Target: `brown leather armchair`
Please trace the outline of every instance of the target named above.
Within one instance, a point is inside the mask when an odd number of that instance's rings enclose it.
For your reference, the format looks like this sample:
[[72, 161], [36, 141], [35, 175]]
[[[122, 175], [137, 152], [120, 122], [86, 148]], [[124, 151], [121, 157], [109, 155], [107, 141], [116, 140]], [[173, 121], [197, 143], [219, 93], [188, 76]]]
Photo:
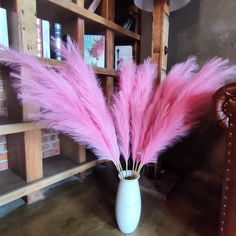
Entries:
[[216, 92], [214, 96], [215, 106], [215, 114], [216, 120], [221, 127], [225, 128], [227, 133], [226, 144], [225, 162], [223, 186], [221, 206], [221, 214], [220, 219], [219, 232], [220, 236], [236, 236], [236, 83], [232, 83], [223, 87]]

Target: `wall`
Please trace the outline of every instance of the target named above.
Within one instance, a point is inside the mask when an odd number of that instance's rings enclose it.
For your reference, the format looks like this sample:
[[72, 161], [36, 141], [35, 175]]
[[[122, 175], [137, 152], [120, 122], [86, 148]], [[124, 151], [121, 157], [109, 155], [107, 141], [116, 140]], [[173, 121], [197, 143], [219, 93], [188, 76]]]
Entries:
[[152, 13], [141, 11], [141, 36], [140, 45], [141, 43], [140, 50], [140, 62], [142, 63], [144, 59], [151, 56], [152, 37]]
[[[185, 59], [190, 55], [197, 55], [200, 65], [210, 58], [217, 56], [229, 58], [231, 63], [236, 63], [236, 29], [235, 25], [236, 21], [235, 15], [236, 9], [236, 0], [226, 0], [222, 1], [218, 0], [192, 0], [187, 6], [170, 14], [170, 20], [169, 49], [168, 65], [168, 69], [170, 69], [172, 65]], [[173, 158], [172, 163], [178, 162], [179, 166], [186, 164], [187, 168], [194, 166], [194, 162], [198, 166], [206, 167], [221, 173], [223, 165], [224, 155], [224, 144], [225, 140], [224, 133], [213, 123], [211, 114], [210, 113], [208, 119], [204, 122], [201, 134], [196, 133], [185, 142], [185, 151], [183, 152], [178, 151], [178, 153], [182, 158], [182, 162]], [[180, 149], [181, 143], [177, 149]], [[190, 141], [192, 145], [188, 145]]]
[[236, 21], [235, 17], [236, 5], [236, 0], [193, 0], [185, 7], [172, 13], [171, 12], [170, 21], [169, 56], [169, 67], [174, 64], [184, 59], [189, 55], [194, 55], [198, 56], [199, 62], [202, 63], [208, 59], [217, 56], [229, 58], [232, 63], [236, 63], [236, 29], [235, 25]]

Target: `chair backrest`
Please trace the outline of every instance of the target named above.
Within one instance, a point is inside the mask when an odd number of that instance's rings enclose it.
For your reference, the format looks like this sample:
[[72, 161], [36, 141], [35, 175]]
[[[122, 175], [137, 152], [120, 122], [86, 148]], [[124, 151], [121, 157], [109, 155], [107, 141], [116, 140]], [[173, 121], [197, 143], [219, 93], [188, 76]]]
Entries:
[[221, 88], [215, 93], [214, 98], [214, 110], [215, 118], [217, 122], [221, 127], [225, 128], [227, 133], [226, 142], [225, 165], [224, 179], [223, 184], [222, 194], [221, 209], [221, 213], [219, 227], [220, 236], [236, 236], [236, 83], [231, 83]]

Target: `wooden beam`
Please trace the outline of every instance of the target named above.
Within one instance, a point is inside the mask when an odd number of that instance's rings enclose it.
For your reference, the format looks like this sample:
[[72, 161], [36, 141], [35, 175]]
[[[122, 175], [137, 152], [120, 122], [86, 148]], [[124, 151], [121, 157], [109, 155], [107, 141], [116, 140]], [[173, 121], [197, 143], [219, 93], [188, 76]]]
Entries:
[[28, 131], [24, 133], [20, 133], [8, 135], [7, 136], [8, 161], [9, 169], [13, 170], [17, 174], [28, 182], [41, 178], [43, 175], [42, 165], [41, 150], [41, 146], [36, 144], [41, 142], [41, 130], [31, 130], [33, 131]]
[[[108, 30], [106, 32], [106, 67], [110, 69], [113, 69], [114, 67], [114, 34], [112, 31]], [[105, 94], [107, 98], [108, 103], [111, 104], [111, 97], [113, 92], [114, 86], [114, 77], [108, 76], [106, 77], [105, 90]]]
[[[93, 67], [93, 71], [97, 74], [111, 76], [116, 77], [118, 76], [118, 72], [112, 68]], [[58, 67], [62, 65], [63, 63], [64, 62], [53, 59], [42, 58], [38, 58], [40, 62], [47, 66], [54, 67]], [[81, 45], [80, 43], [80, 50], [83, 50], [83, 44]], [[83, 40], [80, 40], [77, 42], [81, 42]], [[0, 59], [1, 61], [1, 57]]]
[[[140, 29], [141, 23], [141, 13], [139, 9], [135, 6], [133, 6], [133, 9], [136, 13], [137, 14], [135, 24], [135, 33], [140, 34], [141, 28]], [[134, 58], [135, 62], [139, 64], [140, 62], [140, 41], [135, 41], [134, 44]]]
[[0, 122], [0, 135], [6, 135], [10, 134], [19, 133], [32, 130], [39, 129], [41, 128], [34, 123], [29, 122], [27, 123], [22, 123], [6, 124], [1, 124], [1, 119]]
[[[85, 147], [74, 142], [73, 140], [66, 136], [61, 134], [60, 137], [60, 150], [62, 155], [78, 163], [82, 163], [86, 161], [86, 151]], [[73, 32], [72, 36], [76, 43], [78, 43], [83, 56], [84, 48], [84, 29], [85, 25], [84, 24], [84, 19], [77, 17], [73, 23]], [[78, 0], [74, 2], [79, 5], [82, 9], [84, 6], [84, 1]]]
[[[41, 152], [41, 131], [38, 129], [34, 130], [30, 130], [23, 133], [18, 133], [7, 135], [7, 141], [9, 164], [9, 168], [13, 170], [17, 174], [28, 182], [30, 182], [43, 177], [42, 161]], [[18, 29], [17, 27], [18, 35], [15, 31], [15, 36], [19, 38], [15, 42], [15, 46], [21, 51], [29, 53], [33, 55], [37, 55], [37, 41], [36, 43], [37, 34], [35, 25], [36, 19], [36, 1], [17, 0], [15, 1], [16, 5], [15, 10], [17, 15], [18, 23]], [[14, 114], [10, 112], [10, 110], [14, 108], [14, 106], [9, 107], [9, 114], [10, 118], [20, 118], [26, 121], [29, 119], [29, 112], [33, 111], [38, 112], [40, 108], [33, 108], [29, 106], [23, 105], [21, 111], [17, 111], [18, 114]], [[21, 73], [24, 80], [30, 79], [29, 75], [25, 68], [21, 68]], [[40, 199], [43, 197], [41, 192], [37, 194]], [[27, 198], [31, 196], [26, 197]]]
[[[106, 68], [109, 69], [113, 69], [114, 67], [114, 32], [109, 29], [107, 29], [105, 33], [106, 47], [106, 51], [105, 49], [106, 54], [105, 58], [106, 62]], [[104, 18], [109, 20], [112, 21], [114, 20], [114, 14], [115, 10], [114, 7], [115, 3], [114, 0], [103, 0], [102, 3], [102, 15]], [[105, 89], [104, 87], [106, 97], [109, 104], [111, 103], [111, 97], [114, 87], [114, 78], [110, 76], [107, 76], [106, 78]]]
[[162, 54], [162, 37], [164, 14], [164, 7], [166, 3], [166, 0], [154, 0], [153, 3], [153, 15], [152, 34], [152, 61], [158, 65], [158, 77], [157, 82], [160, 82], [160, 73]]

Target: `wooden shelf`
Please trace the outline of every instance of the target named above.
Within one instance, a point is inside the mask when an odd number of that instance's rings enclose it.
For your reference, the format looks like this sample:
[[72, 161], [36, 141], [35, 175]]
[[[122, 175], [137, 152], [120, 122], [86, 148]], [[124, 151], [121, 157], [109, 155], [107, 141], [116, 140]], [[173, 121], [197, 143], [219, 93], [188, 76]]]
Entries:
[[140, 35], [134, 32], [127, 30], [121, 26], [105, 18], [91, 12], [83, 8], [78, 6], [77, 4], [64, 0], [37, 0], [37, 7], [38, 17], [45, 19], [57, 21], [66, 20], [72, 20], [76, 18], [78, 16], [89, 22], [96, 23], [102, 26], [106, 29], [108, 28], [109, 29], [113, 31], [117, 34], [125, 36], [130, 38], [134, 40], [140, 41]]
[[96, 74], [103, 75], [111, 76], [116, 77], [118, 76], [118, 71], [113, 69], [103, 68], [97, 67], [93, 67], [93, 69]]
[[11, 170], [7, 170], [0, 172], [0, 206], [27, 195], [44, 188], [50, 185], [72, 176], [85, 171], [86, 170], [96, 166], [96, 165], [102, 161], [96, 160], [91, 160], [85, 163], [81, 164], [77, 164], [69, 159], [58, 156], [47, 158], [43, 160], [43, 167], [44, 177], [38, 180], [28, 183], [21, 178], [13, 172]]
[[37, 129], [41, 129], [41, 127], [40, 127], [34, 123], [30, 122], [21, 122], [9, 119], [8, 117], [0, 117], [0, 135], [6, 135], [16, 133], [24, 132]]
[[[116, 70], [107, 68], [93, 67], [93, 69], [96, 74], [109, 76], [116, 77], [118, 76], [118, 71]], [[38, 60], [45, 65], [51, 67], [58, 67], [62, 65], [63, 61], [59, 61], [59, 60], [43, 58], [37, 57]], [[10, 62], [4, 58], [0, 58], [0, 62]], [[12, 62], [14, 62], [13, 60]]]
[[[94, 72], [97, 74], [116, 77], [118, 76], [118, 71], [113, 69], [104, 68], [98, 67], [93, 67]], [[42, 58], [38, 58], [40, 62], [47, 66], [52, 67], [58, 67], [62, 65], [63, 61], [61, 61], [53, 59]]]

